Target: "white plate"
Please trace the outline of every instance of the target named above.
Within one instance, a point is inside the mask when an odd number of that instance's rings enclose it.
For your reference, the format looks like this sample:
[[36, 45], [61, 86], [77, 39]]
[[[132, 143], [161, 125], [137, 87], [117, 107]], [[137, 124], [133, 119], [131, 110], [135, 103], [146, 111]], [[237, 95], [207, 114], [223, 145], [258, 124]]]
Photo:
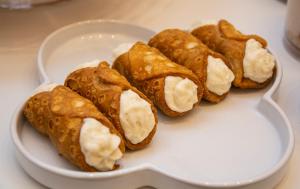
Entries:
[[[144, 149], [139, 151], [127, 153], [121, 163], [120, 169], [109, 172], [87, 173], [79, 170], [57, 154], [56, 150], [47, 138], [36, 132], [24, 119], [22, 115], [22, 104], [17, 110], [12, 120], [11, 129], [13, 140], [16, 146], [16, 154], [19, 161], [28, 174], [41, 183], [52, 188], [97, 188], [101, 187], [106, 188], [133, 188], [148, 185], [160, 188], [191, 188], [232, 187], [265, 189], [274, 187], [283, 177], [293, 149], [294, 141], [292, 130], [289, 121], [283, 112], [273, 100], [273, 96], [280, 83], [282, 75], [281, 67], [277, 58], [277, 75], [275, 80], [268, 89], [260, 90], [242, 90], [234, 89], [223, 102], [215, 105], [204, 103], [186, 116], [181, 118], [168, 118], [159, 114], [158, 130], [151, 145]], [[146, 41], [156, 32], [137, 26], [111, 21], [86, 21], [67, 26], [53, 33], [43, 42], [38, 55], [38, 67], [42, 84], [51, 81], [62, 83], [70, 70], [77, 65], [87, 61], [96, 59], [112, 61], [112, 50], [119, 44], [125, 42]]]

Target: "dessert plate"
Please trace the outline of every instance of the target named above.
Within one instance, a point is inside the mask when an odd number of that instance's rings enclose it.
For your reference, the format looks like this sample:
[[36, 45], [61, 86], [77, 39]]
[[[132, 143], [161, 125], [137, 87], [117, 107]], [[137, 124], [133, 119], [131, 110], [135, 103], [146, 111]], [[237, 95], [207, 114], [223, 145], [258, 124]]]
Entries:
[[[28, 174], [41, 183], [51, 188], [130, 188], [135, 188], [147, 185], [159, 188], [227, 188], [262, 189], [273, 188], [283, 178], [294, 146], [294, 138], [290, 124], [286, 116], [273, 99], [282, 77], [281, 66], [277, 58], [277, 72], [276, 78], [269, 88], [261, 90], [243, 90], [233, 89], [225, 100], [218, 104], [210, 104], [202, 102], [200, 106], [184, 117], [176, 118], [169, 118], [159, 113], [158, 131], [153, 141], [146, 149], [133, 152], [127, 152], [120, 162], [121, 166], [117, 171], [92, 173], [82, 172], [58, 155], [56, 150], [48, 138], [41, 135], [32, 128], [25, 120], [22, 114], [23, 103], [17, 109], [11, 124], [11, 133], [16, 149], [16, 155], [19, 162]], [[146, 42], [155, 32], [139, 26], [112, 21], [95, 20], [76, 23], [62, 28], [48, 36], [41, 46], [38, 55], [38, 67], [41, 83], [55, 82], [63, 84], [64, 79], [70, 71], [77, 65], [94, 59], [113, 61], [112, 52], [120, 43], [140, 41]]]

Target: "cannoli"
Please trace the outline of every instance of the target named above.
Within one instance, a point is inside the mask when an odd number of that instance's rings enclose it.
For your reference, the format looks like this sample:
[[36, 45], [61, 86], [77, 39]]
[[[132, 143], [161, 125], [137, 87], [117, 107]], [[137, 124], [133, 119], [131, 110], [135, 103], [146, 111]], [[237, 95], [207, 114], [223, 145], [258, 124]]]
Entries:
[[173, 117], [182, 115], [193, 109], [194, 106], [198, 104], [202, 97], [203, 91], [203, 87], [194, 73], [186, 68], [171, 61], [157, 50], [141, 42], [137, 42], [129, 49], [123, 49], [123, 51], [119, 50], [120, 54], [115, 55], [117, 58], [112, 66], [128, 79], [129, 82], [140, 90], [166, 115]]
[[274, 57], [270, 54], [266, 48], [267, 42], [262, 38], [256, 35], [243, 35], [240, 31], [236, 30], [234, 26], [225, 20], [221, 20], [215, 23], [216, 24], [210, 23], [202, 25], [192, 31], [192, 34], [199, 39], [210, 48], [224, 55], [227, 59], [231, 65], [235, 78], [233, 83], [235, 87], [244, 88], [262, 88], [268, 85], [271, 81], [275, 74], [275, 61]]
[[231, 87], [231, 84], [234, 78], [234, 76], [227, 61], [222, 55], [211, 50], [205, 45], [200, 41], [192, 35], [187, 32], [176, 29], [168, 29], [159, 33], [150, 39], [149, 45], [156, 48], [173, 61], [193, 71], [202, 83], [204, 87], [204, 91], [203, 98], [208, 101], [215, 103], [220, 102], [228, 93]]
[[107, 62], [94, 62], [90, 63], [87, 63], [80, 65], [66, 78], [64, 85], [81, 95], [91, 100], [101, 112], [103, 112], [111, 121], [122, 136], [128, 149], [135, 150], [143, 148], [151, 142], [156, 131], [157, 119], [157, 112], [151, 101], [142, 93], [132, 86], [130, 84], [126, 79], [115, 70], [110, 68]]
[[118, 167], [117, 161], [121, 159], [125, 150], [125, 146], [121, 136], [108, 119], [95, 107], [91, 101], [82, 97], [65, 86], [60, 86], [53, 84], [49, 84], [39, 88], [32, 97], [29, 98], [24, 107], [23, 113], [32, 126], [41, 133], [49, 137], [51, 141], [57, 149], [60, 154], [77, 167], [85, 171], [107, 171], [115, 169]]

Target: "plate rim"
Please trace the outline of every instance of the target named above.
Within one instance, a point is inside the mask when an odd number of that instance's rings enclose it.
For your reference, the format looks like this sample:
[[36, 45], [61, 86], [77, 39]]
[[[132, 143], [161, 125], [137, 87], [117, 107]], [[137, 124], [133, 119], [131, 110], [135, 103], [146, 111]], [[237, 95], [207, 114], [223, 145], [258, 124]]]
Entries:
[[156, 32], [148, 28], [138, 25], [125, 22], [119, 20], [109, 19], [97, 19], [91, 20], [93, 19], [89, 20], [86, 20], [73, 23], [66, 25], [55, 30], [48, 35], [42, 42], [38, 50], [37, 55], [37, 65], [40, 82], [41, 84], [43, 83], [47, 83], [51, 82], [51, 81], [47, 75], [45, 69], [43, 62], [43, 54], [46, 46], [49, 41], [53, 38], [61, 33], [79, 26], [82, 26], [88, 24], [110, 24], [121, 25], [138, 28], [144, 30], [148, 30], [146, 31], [153, 34], [157, 33]]

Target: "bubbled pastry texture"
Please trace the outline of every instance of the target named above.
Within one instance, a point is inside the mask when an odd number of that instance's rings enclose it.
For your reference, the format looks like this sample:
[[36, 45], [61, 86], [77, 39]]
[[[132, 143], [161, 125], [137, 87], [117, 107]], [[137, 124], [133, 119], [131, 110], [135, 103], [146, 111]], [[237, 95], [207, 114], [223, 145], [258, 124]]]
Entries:
[[219, 102], [225, 98], [228, 92], [223, 94], [219, 95], [213, 92], [208, 89], [206, 84], [207, 78], [208, 56], [221, 59], [224, 62], [225, 66], [230, 67], [224, 56], [218, 53], [211, 50], [204, 44], [199, 40], [188, 32], [177, 29], [166, 29], [157, 34], [149, 40], [149, 45], [158, 49], [166, 56], [175, 62], [186, 67], [195, 73], [198, 78], [203, 86], [204, 90], [203, 98], [208, 101], [215, 103]]
[[[41, 92], [31, 97], [26, 103], [23, 111], [25, 116], [34, 128], [35, 128], [42, 133], [48, 136], [60, 154], [76, 166], [85, 171], [97, 171], [95, 168], [87, 164], [83, 154], [81, 151], [79, 141], [80, 131], [84, 118], [91, 117], [96, 119], [109, 128], [111, 132], [121, 137], [119, 133], [114, 128], [110, 121], [102, 114], [97, 109], [92, 102], [75, 93], [66, 87], [62, 86], [59, 86], [54, 88], [51, 92]], [[122, 152], [126, 151], [122, 140], [119, 147]], [[118, 165], [114, 165], [114, 169], [118, 167]]]
[[[66, 78], [65, 82], [65, 86], [69, 87], [74, 91], [92, 101], [100, 111], [104, 113], [112, 122], [116, 128], [122, 136], [125, 142], [127, 148], [134, 150], [140, 149], [145, 147], [151, 142], [156, 130], [157, 120], [156, 110], [149, 99], [134, 87], [130, 85], [126, 78], [121, 75], [115, 70], [110, 68], [107, 62], [102, 62], [96, 67], [90, 67], [77, 70], [73, 72]], [[127, 90], [130, 89], [136, 93], [146, 101], [151, 104], [151, 108], [153, 113], [155, 117], [155, 125], [152, 130], [149, 134], [144, 140], [139, 143], [135, 144], [131, 143], [125, 136], [120, 120], [120, 97], [123, 91]]]
[[207, 25], [199, 27], [193, 30], [192, 34], [199, 39], [210, 48], [220, 53], [226, 57], [230, 64], [233, 72], [235, 76], [233, 83], [234, 86], [241, 88], [263, 88], [267, 86], [272, 80], [275, 75], [275, 71], [276, 67], [274, 67], [273, 73], [271, 77], [265, 81], [261, 83], [256, 82], [248, 78], [244, 78], [243, 62], [245, 55], [246, 42], [250, 39], [254, 39], [260, 43], [264, 49], [265, 47], [266, 49], [267, 43], [264, 39], [259, 36], [255, 35], [247, 35], [243, 34], [235, 28], [232, 24], [225, 20], [220, 20], [217, 25]]
[[203, 89], [197, 77], [191, 71], [186, 68], [171, 61], [156, 49], [149, 46], [141, 42], [137, 42], [127, 53], [123, 54], [116, 59], [112, 67], [117, 70], [128, 79], [131, 83], [133, 85], [143, 92], [147, 97], [151, 99], [154, 104], [165, 114], [172, 117], [180, 116], [185, 114], [187, 112], [180, 112], [172, 111], [167, 105], [165, 100], [164, 91], [164, 84], [166, 76], [178, 76], [183, 78], [187, 78], [194, 82], [198, 86], [199, 86], [197, 91], [198, 97], [198, 101], [202, 99]]

